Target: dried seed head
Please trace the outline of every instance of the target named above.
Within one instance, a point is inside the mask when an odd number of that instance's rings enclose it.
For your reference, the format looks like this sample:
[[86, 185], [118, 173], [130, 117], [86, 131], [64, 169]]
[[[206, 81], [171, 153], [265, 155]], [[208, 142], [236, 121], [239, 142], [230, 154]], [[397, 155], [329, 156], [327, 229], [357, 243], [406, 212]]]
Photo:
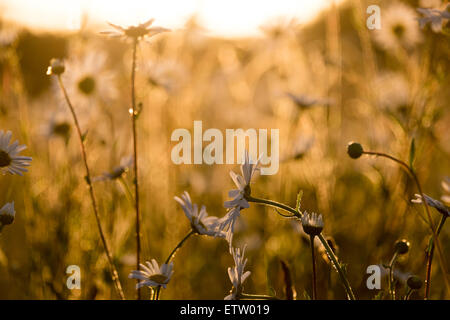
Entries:
[[422, 288], [423, 282], [419, 277], [415, 276], [410, 276], [409, 278], [408, 276], [407, 283], [408, 287], [414, 290], [418, 290]]
[[348, 154], [351, 158], [355, 159], [359, 158], [363, 153], [364, 151], [362, 145], [356, 142], [351, 142], [348, 144], [347, 151]]
[[397, 241], [395, 244], [395, 249], [398, 254], [405, 254], [409, 251], [410, 243], [405, 239], [404, 239]]
[[62, 74], [65, 70], [65, 67], [63, 61], [60, 59], [52, 58], [50, 62], [50, 64], [47, 70], [47, 75], [58, 75]]

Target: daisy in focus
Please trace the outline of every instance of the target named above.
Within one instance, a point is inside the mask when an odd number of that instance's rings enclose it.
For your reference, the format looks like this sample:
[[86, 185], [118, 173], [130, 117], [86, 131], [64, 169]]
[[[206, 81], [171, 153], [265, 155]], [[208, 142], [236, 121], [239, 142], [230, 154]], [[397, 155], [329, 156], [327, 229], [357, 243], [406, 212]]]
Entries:
[[383, 48], [387, 50], [394, 50], [401, 47], [406, 48], [412, 48], [421, 41], [421, 35], [416, 20], [416, 14], [414, 10], [407, 5], [399, 2], [395, 2], [387, 8], [382, 10], [381, 20], [382, 22], [382, 26], [380, 30], [374, 30], [375, 41]]
[[193, 204], [189, 195], [188, 192], [185, 191], [181, 197], [173, 197], [181, 206], [186, 216], [189, 220], [191, 224], [193, 230], [200, 235], [206, 235], [214, 237], [224, 238], [226, 233], [219, 229], [219, 218], [213, 216], [209, 217], [204, 206], [201, 207], [199, 212], [197, 204]]
[[146, 286], [151, 287], [156, 287], [160, 286], [165, 289], [173, 274], [173, 261], [169, 264], [162, 264], [160, 268], [155, 258], [151, 260], [151, 262], [146, 261], [146, 267], [144, 264], [140, 264], [142, 270], [135, 270], [130, 273], [129, 278], [134, 279], [142, 280], [136, 285], [136, 289]]
[[233, 285], [232, 289], [230, 290], [230, 294], [223, 299], [227, 300], [234, 300], [239, 299], [239, 297], [243, 292], [243, 284], [248, 277], [250, 276], [251, 272], [249, 271], [243, 272], [247, 262], [247, 258], [244, 258], [245, 252], [245, 246], [242, 251], [238, 248], [231, 248], [231, 252], [235, 263], [234, 267], [228, 267], [228, 273], [230, 280]]
[[227, 231], [227, 240], [231, 244], [232, 235], [234, 231], [234, 226], [237, 219], [240, 215], [240, 210], [242, 209], [249, 208], [249, 204], [246, 199], [251, 193], [250, 183], [252, 178], [259, 169], [258, 164], [259, 160], [255, 162], [251, 160], [247, 151], [246, 150], [243, 163], [241, 166], [241, 170], [242, 176], [230, 170], [230, 175], [238, 189], [236, 189], [229, 191], [228, 195], [234, 199], [226, 202], [225, 200], [224, 207], [229, 209], [226, 215], [221, 220], [221, 229]]
[[25, 149], [26, 149], [26, 145], [19, 145], [17, 139], [14, 143], [10, 144], [11, 139], [12, 135], [11, 131], [7, 131], [6, 133], [2, 130], [0, 130], [0, 171], [3, 175], [7, 173], [12, 175], [16, 174], [22, 176], [24, 171], [25, 172], [29, 171], [25, 168], [30, 166], [31, 157], [20, 156], [19, 153]]
[[136, 41], [145, 38], [149, 38], [160, 33], [170, 31], [170, 30], [165, 28], [156, 26], [152, 26], [154, 19], [149, 20], [136, 26], [130, 26], [126, 28], [111, 23], [107, 23], [115, 29], [111, 31], [104, 31], [100, 33], [104, 34], [110, 36], [110, 37], [129, 38], [135, 39]]

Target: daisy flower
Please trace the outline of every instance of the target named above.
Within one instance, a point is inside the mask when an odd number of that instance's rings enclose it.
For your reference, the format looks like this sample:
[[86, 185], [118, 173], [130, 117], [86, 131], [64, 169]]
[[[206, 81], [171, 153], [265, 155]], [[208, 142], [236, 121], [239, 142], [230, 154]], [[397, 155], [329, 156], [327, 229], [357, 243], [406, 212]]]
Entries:
[[222, 238], [225, 237], [225, 233], [219, 229], [219, 219], [213, 216], [209, 217], [204, 206], [201, 207], [199, 212], [197, 204], [193, 204], [189, 195], [188, 192], [185, 191], [181, 197], [173, 197], [181, 206], [186, 216], [189, 220], [191, 224], [192, 229], [197, 233], [201, 235], [206, 235], [214, 237], [218, 237]]
[[310, 214], [309, 213], [305, 211], [301, 219], [302, 225], [304, 232], [311, 236], [315, 236], [320, 234], [323, 229], [324, 225], [322, 217], [322, 215], [314, 213]]
[[111, 37], [130, 38], [138, 40], [144, 38], [149, 38], [160, 33], [169, 31], [171, 30], [161, 27], [153, 26], [152, 28], [151, 26], [155, 19], [151, 19], [136, 26], [130, 26], [126, 28], [111, 23], [107, 23], [115, 29], [111, 31], [104, 31], [100, 33], [107, 35]]
[[152, 287], [156, 287], [161, 286], [166, 289], [166, 286], [170, 280], [173, 274], [173, 261], [169, 264], [162, 264], [160, 268], [155, 258], [150, 262], [146, 261], [146, 267], [144, 264], [140, 264], [141, 270], [135, 270], [130, 273], [129, 278], [134, 279], [142, 280], [136, 286], [136, 290], [144, 286]]
[[15, 216], [14, 202], [10, 202], [12, 203], [6, 203], [0, 210], [0, 230], [3, 226], [7, 225], [12, 224], [14, 220]]
[[245, 197], [251, 194], [250, 182], [255, 173], [259, 170], [258, 165], [259, 160], [253, 163], [249, 156], [248, 152], [246, 150], [243, 163], [241, 166], [241, 170], [242, 176], [230, 170], [230, 175], [237, 187], [237, 188], [228, 192], [229, 196], [234, 198], [233, 200], [227, 201], [223, 204], [225, 208], [229, 209], [227, 213], [221, 220], [221, 230], [227, 230], [227, 240], [231, 244], [232, 235], [234, 231], [234, 226], [237, 219], [240, 215], [240, 209], [249, 208], [249, 204]]
[[31, 157], [19, 156], [18, 154], [25, 149], [26, 149], [26, 145], [19, 145], [18, 140], [11, 144], [10, 143], [12, 135], [11, 131], [7, 131], [5, 134], [3, 130], [0, 130], [0, 172], [3, 174], [9, 173], [13, 175], [16, 174], [22, 176], [24, 171], [25, 172], [29, 171], [24, 167], [30, 166]]
[[[441, 202], [428, 196], [424, 194], [425, 200], [427, 204], [428, 205], [434, 208], [439, 212], [444, 215], [450, 216], [450, 212], [448, 207]], [[410, 201], [417, 204], [422, 204], [423, 202], [421, 195], [417, 194], [415, 194], [415, 198]]]
[[248, 277], [250, 276], [251, 272], [249, 271], [244, 272], [244, 270], [247, 260], [244, 256], [245, 252], [245, 246], [242, 251], [238, 248], [231, 248], [231, 252], [235, 263], [235, 266], [231, 268], [230, 266], [228, 269], [228, 274], [231, 282], [233, 286], [230, 291], [230, 295], [226, 296], [224, 300], [236, 300], [242, 294], [243, 290], [243, 284]]
[[[433, 32], [438, 33], [442, 31], [442, 27], [443, 23], [450, 19], [450, 12], [446, 9], [442, 10], [426, 8], [419, 8], [416, 10], [424, 16], [418, 19], [420, 28], [424, 28], [429, 23]], [[446, 7], [450, 9], [450, 4]]]
[[408, 82], [402, 74], [393, 72], [385, 72], [377, 77], [374, 82], [374, 90], [376, 94], [376, 100], [380, 107], [386, 110], [393, 111], [398, 111], [408, 106], [410, 98], [410, 91]]
[[416, 15], [413, 9], [405, 4], [398, 2], [396, 2], [382, 11], [381, 21], [383, 22], [380, 30], [374, 30], [375, 41], [383, 48], [387, 50], [394, 50], [400, 47], [408, 48], [412, 47], [421, 41], [421, 36], [416, 21]]
[[[94, 106], [99, 102], [106, 103], [113, 101], [118, 95], [114, 72], [106, 68], [107, 57], [106, 54], [100, 51], [93, 50], [81, 56], [74, 56], [65, 62], [65, 71], [61, 76], [62, 80], [73, 103], [79, 111], [79, 114], [90, 118], [95, 110]], [[55, 90], [60, 90], [56, 79], [54, 79]]]
[[171, 94], [175, 93], [181, 89], [187, 78], [187, 72], [185, 68], [180, 64], [174, 60], [164, 60], [153, 63], [145, 63], [142, 69], [145, 80], [150, 85], [163, 88], [167, 93]]

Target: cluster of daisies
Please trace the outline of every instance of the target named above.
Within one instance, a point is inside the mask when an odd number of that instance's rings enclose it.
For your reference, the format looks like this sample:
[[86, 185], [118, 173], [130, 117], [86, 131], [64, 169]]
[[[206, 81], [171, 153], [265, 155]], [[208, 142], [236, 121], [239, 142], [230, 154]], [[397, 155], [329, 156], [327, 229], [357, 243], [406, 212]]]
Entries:
[[[19, 145], [18, 141], [11, 143], [12, 134], [11, 131], [4, 132], [3, 130], [0, 130], [0, 173], [4, 175], [7, 174], [22, 176], [24, 172], [28, 172], [26, 167], [30, 166], [31, 157], [22, 156], [18, 153], [26, 149], [26, 145]], [[0, 210], [0, 232], [5, 226], [13, 223], [15, 216], [14, 201], [5, 204]]]
[[[245, 271], [245, 267], [248, 261], [245, 257], [245, 245], [242, 249], [233, 247], [233, 237], [235, 224], [240, 215], [241, 210], [250, 207], [249, 202], [251, 190], [250, 185], [252, 179], [258, 170], [258, 161], [252, 161], [246, 151], [241, 170], [241, 174], [230, 171], [231, 177], [238, 189], [230, 190], [228, 194], [233, 199], [229, 201], [225, 201], [224, 206], [227, 210], [226, 215], [221, 218], [213, 216], [209, 216], [204, 205], [199, 209], [198, 204], [193, 204], [189, 193], [185, 191], [180, 197], [174, 197], [181, 207], [190, 223], [191, 229], [191, 234], [203, 235], [218, 238], [226, 239], [229, 245], [230, 253], [234, 259], [235, 265], [228, 268], [228, 273], [232, 286], [231, 293], [224, 298], [228, 300], [236, 300], [243, 296], [243, 284], [250, 275], [251, 271]], [[135, 270], [130, 273], [129, 278], [141, 280], [136, 286], [137, 289], [146, 286], [152, 288], [165, 288], [173, 275], [173, 262], [169, 260], [173, 257], [169, 256], [168, 260], [160, 266], [155, 259], [140, 265], [142, 270]], [[323, 223], [322, 216], [314, 213], [310, 215], [306, 211], [302, 217], [302, 223], [304, 231], [309, 234], [310, 231], [316, 235], [322, 231], [323, 227]]]

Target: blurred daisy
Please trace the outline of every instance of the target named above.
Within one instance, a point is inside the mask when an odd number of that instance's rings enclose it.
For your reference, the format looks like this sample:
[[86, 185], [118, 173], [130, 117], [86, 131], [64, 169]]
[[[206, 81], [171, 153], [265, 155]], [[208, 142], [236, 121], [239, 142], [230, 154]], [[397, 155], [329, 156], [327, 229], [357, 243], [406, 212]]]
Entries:
[[17, 38], [18, 36], [18, 31], [15, 29], [10, 27], [6, 27], [6, 29], [3, 25], [2, 28], [0, 30], [0, 47], [8, 47], [12, 45]]
[[[425, 200], [427, 204], [428, 205], [434, 208], [443, 215], [450, 216], [450, 212], [448, 207], [443, 204], [443, 203], [424, 194]], [[410, 201], [418, 204], [422, 204], [423, 202], [421, 195], [417, 194], [415, 194], [415, 198]]]
[[244, 256], [245, 252], [245, 246], [242, 251], [238, 248], [231, 248], [231, 252], [235, 263], [235, 266], [231, 268], [230, 266], [228, 269], [228, 273], [230, 280], [233, 285], [232, 289], [230, 291], [230, 295], [226, 296], [224, 300], [235, 300], [239, 298], [243, 291], [243, 284], [248, 277], [250, 276], [251, 272], [249, 271], [244, 272], [244, 270], [247, 260]]
[[303, 229], [305, 233], [311, 236], [315, 236], [320, 234], [322, 232], [324, 225], [322, 217], [322, 215], [316, 213], [312, 213], [310, 214], [305, 211], [301, 219]]
[[163, 60], [156, 63], [148, 63], [144, 64], [143, 70], [142, 70], [147, 82], [151, 85], [156, 87], [160, 87], [167, 91], [168, 93], [172, 94], [178, 91], [183, 85], [186, 80], [187, 76], [187, 72], [185, 68], [179, 63], [174, 60]]
[[14, 202], [10, 202], [12, 203], [6, 203], [0, 210], [0, 230], [3, 226], [12, 224], [14, 220], [15, 216]]
[[115, 29], [111, 31], [104, 31], [100, 33], [108, 35], [112, 37], [129, 38], [139, 40], [145, 38], [149, 38], [160, 33], [169, 31], [171, 30], [161, 27], [151, 26], [155, 19], [151, 19], [136, 26], [130, 26], [126, 28], [111, 23], [107, 23]]
[[310, 107], [317, 106], [326, 106], [332, 104], [332, 102], [330, 99], [322, 98], [316, 98], [305, 95], [296, 95], [292, 93], [289, 92], [285, 94], [297, 105], [295, 106], [299, 107], [301, 109], [306, 109]]
[[[428, 24], [430, 24], [432, 31], [436, 33], [442, 32], [442, 27], [445, 22], [450, 19], [450, 12], [446, 9], [442, 10], [425, 8], [419, 8], [416, 10], [424, 16], [418, 19], [420, 28], [424, 28]], [[450, 8], [449, 4], [446, 8]]]
[[115, 180], [121, 177], [127, 172], [128, 172], [130, 167], [133, 165], [134, 159], [131, 155], [127, 157], [122, 157], [120, 161], [120, 165], [114, 168], [112, 171], [103, 173], [101, 176], [94, 177], [93, 180], [94, 182], [101, 181], [111, 180]]
[[376, 97], [377, 102], [380, 107], [384, 109], [392, 112], [396, 111], [400, 111], [406, 108], [409, 104], [409, 96], [410, 98], [409, 89], [409, 85], [406, 79], [402, 74], [393, 72], [387, 72], [380, 75], [375, 79], [374, 84], [374, 90]]
[[214, 237], [225, 237], [225, 232], [219, 229], [219, 219], [213, 216], [209, 217], [206, 211], [205, 206], [202, 206], [199, 213], [197, 204], [193, 204], [189, 195], [188, 192], [185, 191], [181, 197], [173, 197], [181, 206], [186, 216], [189, 220], [191, 224], [192, 229], [196, 232], [201, 235], [206, 235]]
[[71, 120], [66, 112], [63, 112], [60, 108], [56, 111], [52, 112], [47, 123], [42, 130], [44, 136], [49, 139], [53, 137], [57, 137], [62, 138], [65, 142], [67, 144], [69, 140], [71, 132]]
[[19, 145], [18, 140], [11, 144], [10, 143], [12, 135], [11, 131], [7, 131], [5, 134], [3, 130], [0, 130], [0, 172], [3, 174], [9, 173], [13, 175], [16, 174], [22, 176], [24, 171], [25, 172], [29, 171], [24, 167], [30, 166], [31, 157], [19, 156], [18, 154], [25, 149], [26, 149], [26, 145]]
[[134, 279], [142, 280], [136, 285], [136, 289], [146, 286], [151, 287], [156, 287], [161, 286], [166, 289], [166, 286], [170, 280], [173, 274], [173, 261], [169, 264], [162, 264], [160, 268], [155, 258], [150, 262], [146, 261], [146, 267], [144, 264], [140, 264], [141, 270], [135, 270], [130, 273], [129, 278]]
[[93, 111], [95, 110], [94, 106], [99, 102], [108, 103], [117, 97], [118, 93], [115, 81], [115, 76], [114, 72], [106, 68], [107, 55], [100, 51], [92, 51], [84, 55], [71, 58], [65, 64], [65, 71], [61, 76], [70, 98], [77, 109], [80, 110], [80, 115], [91, 116]]
[[400, 47], [408, 48], [412, 47], [421, 41], [421, 36], [416, 21], [416, 15], [413, 9], [405, 4], [398, 2], [396, 2], [387, 8], [383, 9], [381, 19], [382, 25], [380, 30], [374, 30], [375, 41], [383, 48], [387, 50], [396, 49]]

